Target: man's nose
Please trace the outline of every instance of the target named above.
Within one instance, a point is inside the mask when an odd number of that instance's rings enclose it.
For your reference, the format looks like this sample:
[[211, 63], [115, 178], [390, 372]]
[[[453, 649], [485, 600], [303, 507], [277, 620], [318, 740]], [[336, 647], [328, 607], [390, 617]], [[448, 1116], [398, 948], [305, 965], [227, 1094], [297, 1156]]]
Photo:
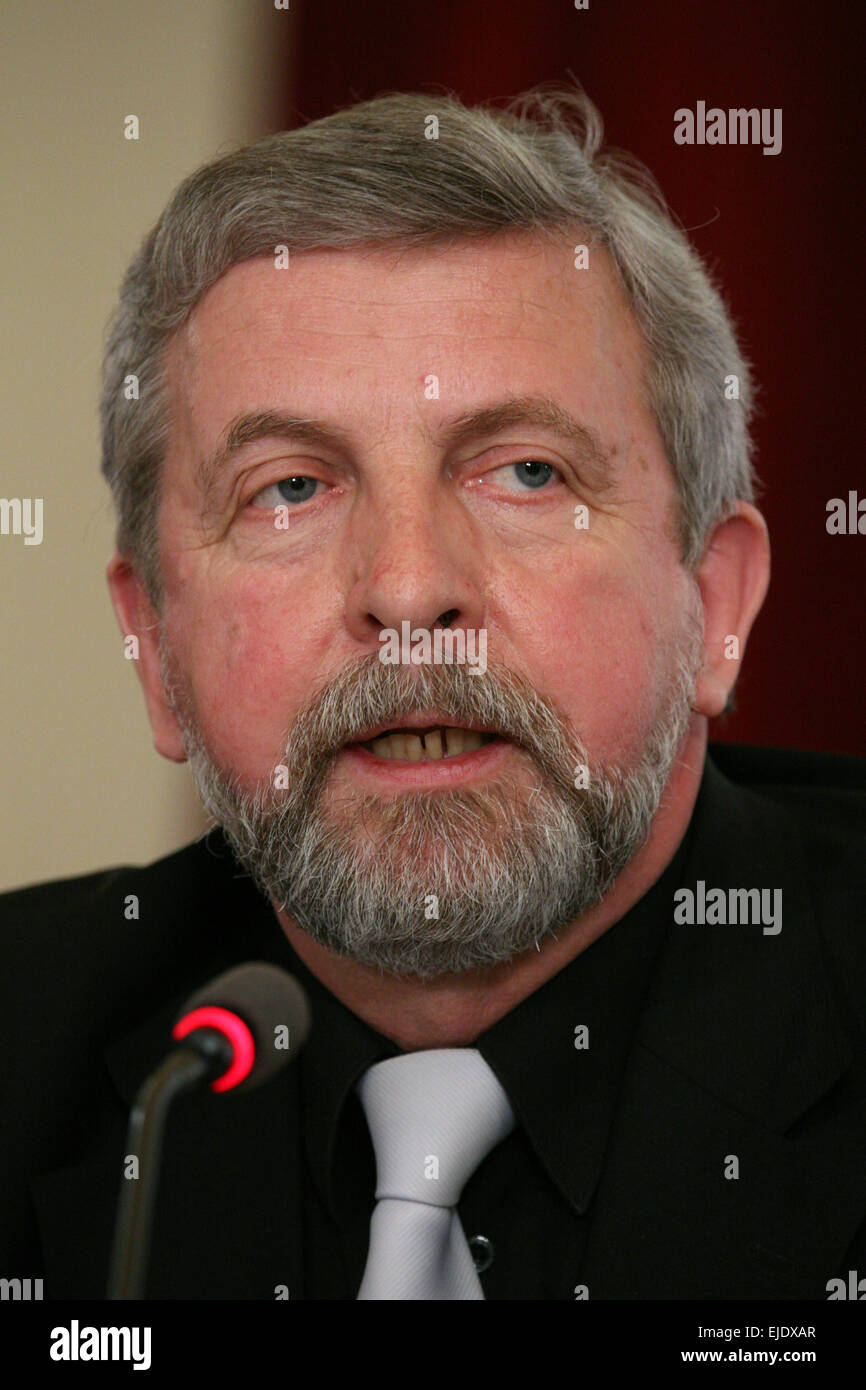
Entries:
[[351, 540], [354, 576], [347, 602], [347, 623], [354, 638], [368, 644], [386, 627], [400, 632], [402, 623], [407, 620], [413, 628], [432, 630], [436, 625], [479, 629], [484, 623], [481, 550], [472, 525], [456, 500], [442, 497], [442, 493], [420, 488], [396, 502], [367, 508], [358, 519]]

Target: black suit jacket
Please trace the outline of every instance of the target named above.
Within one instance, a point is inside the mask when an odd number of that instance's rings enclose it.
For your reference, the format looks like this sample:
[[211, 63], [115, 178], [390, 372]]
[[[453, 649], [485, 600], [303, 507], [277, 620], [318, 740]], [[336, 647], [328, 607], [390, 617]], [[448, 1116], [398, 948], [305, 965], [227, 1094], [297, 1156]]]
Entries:
[[[838, 757], [714, 745], [708, 758], [690, 872], [710, 886], [783, 889], [783, 930], [773, 937], [754, 925], [672, 927], [664, 944], [628, 1059], [603, 1173], [594, 1201], [584, 1276], [594, 1299], [825, 1298], [827, 1281], [848, 1269], [866, 1270], [866, 762]], [[3, 1169], [0, 1181], [0, 1275], [44, 1278], [47, 1298], [103, 1298], [128, 1111], [138, 1085], [164, 1054], [173, 1018], [191, 990], [240, 959], [272, 959], [293, 970], [298, 963], [271, 911], [228, 857], [220, 835], [211, 836], [149, 867], [118, 869], [13, 892], [0, 899], [0, 1019], [7, 1062], [2, 1091]], [[170, 1118], [152, 1264], [155, 1281], [169, 1298], [261, 1298], [283, 1284], [293, 1298], [304, 1283], [297, 1240], [300, 1139], [290, 1123], [295, 1068], [243, 1097], [189, 1096]], [[724, 1178], [727, 1156], [737, 1156], [741, 1178]]]

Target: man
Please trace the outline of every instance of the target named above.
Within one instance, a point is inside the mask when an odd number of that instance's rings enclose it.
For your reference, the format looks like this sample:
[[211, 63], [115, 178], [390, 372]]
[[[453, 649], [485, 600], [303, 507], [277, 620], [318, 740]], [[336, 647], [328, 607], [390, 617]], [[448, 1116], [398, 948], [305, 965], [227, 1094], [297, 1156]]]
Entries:
[[719, 747], [707, 755], [707, 723], [726, 709], [770, 575], [766, 525], [755, 507], [749, 443], [750, 377], [718, 291], [648, 185], [602, 151], [599, 115], [580, 93], [525, 96], [504, 114], [425, 97], [392, 94], [222, 157], [184, 181], [128, 271], [108, 342], [103, 400], [104, 467], [118, 508], [118, 549], [107, 575], [122, 634], [132, 639], [157, 752], [190, 765], [218, 830], [148, 869], [122, 868], [5, 897], [6, 1021], [20, 1063], [6, 1097], [12, 1136], [4, 1215], [4, 1266], [44, 1278], [48, 1297], [103, 1297], [129, 1103], [165, 1052], [176, 1011], [195, 988], [237, 961], [273, 960], [300, 979], [312, 1003], [312, 1035], [294, 1065], [249, 1095], [196, 1094], [176, 1101], [167, 1135], [147, 1292], [160, 1298], [451, 1299], [813, 1298], [866, 1262], [866, 1117], [863, 1058], [864, 767], [853, 759]]

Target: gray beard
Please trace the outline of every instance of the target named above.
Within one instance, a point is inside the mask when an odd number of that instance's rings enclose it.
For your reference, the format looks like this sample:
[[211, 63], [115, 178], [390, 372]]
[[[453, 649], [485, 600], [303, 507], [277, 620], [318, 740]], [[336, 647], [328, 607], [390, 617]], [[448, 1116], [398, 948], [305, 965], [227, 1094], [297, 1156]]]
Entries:
[[[338, 955], [394, 975], [427, 979], [501, 964], [540, 944], [598, 903], [647, 838], [690, 718], [695, 676], [702, 662], [702, 632], [693, 614], [688, 615], [660, 711], [634, 769], [593, 763], [555, 706], [507, 668], [490, 663], [482, 677], [458, 665], [399, 666], [381, 664], [376, 653], [348, 666], [300, 710], [286, 742], [287, 790], [276, 790], [271, 779], [248, 794], [210, 760], [184, 680], [174, 671], [170, 652], [161, 646], [163, 679], [168, 698], [184, 733], [186, 751], [204, 808], [222, 828], [237, 859], [262, 891], [316, 942]], [[482, 788], [358, 796], [329, 805], [322, 795], [340, 748], [373, 725], [400, 724], [400, 716], [433, 708], [456, 723], [480, 724], [518, 744], [536, 773], [534, 788], [501, 773]], [[581, 764], [589, 770], [588, 787], [575, 787], [575, 771]]]

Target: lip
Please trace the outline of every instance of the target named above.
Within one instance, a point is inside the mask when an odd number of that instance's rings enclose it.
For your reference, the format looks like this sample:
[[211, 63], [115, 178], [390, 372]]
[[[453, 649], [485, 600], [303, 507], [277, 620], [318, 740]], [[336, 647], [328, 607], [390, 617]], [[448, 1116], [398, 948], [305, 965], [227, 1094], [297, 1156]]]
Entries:
[[459, 723], [449, 716], [443, 716], [436, 711], [431, 711], [397, 716], [390, 720], [368, 728], [343, 748], [354, 748], [377, 737], [387, 731], [400, 729], [453, 728], [467, 729], [500, 737], [497, 731], [487, 726], [471, 722]]
[[[515, 750], [515, 744], [496, 735], [492, 740], [478, 749], [433, 761], [418, 761], [382, 759], [359, 744], [350, 744], [343, 747], [337, 759], [346, 761], [348, 771], [353, 777], [385, 790], [397, 788], [431, 789], [462, 785], [487, 776]], [[427, 727], [416, 723], [408, 727]]]

